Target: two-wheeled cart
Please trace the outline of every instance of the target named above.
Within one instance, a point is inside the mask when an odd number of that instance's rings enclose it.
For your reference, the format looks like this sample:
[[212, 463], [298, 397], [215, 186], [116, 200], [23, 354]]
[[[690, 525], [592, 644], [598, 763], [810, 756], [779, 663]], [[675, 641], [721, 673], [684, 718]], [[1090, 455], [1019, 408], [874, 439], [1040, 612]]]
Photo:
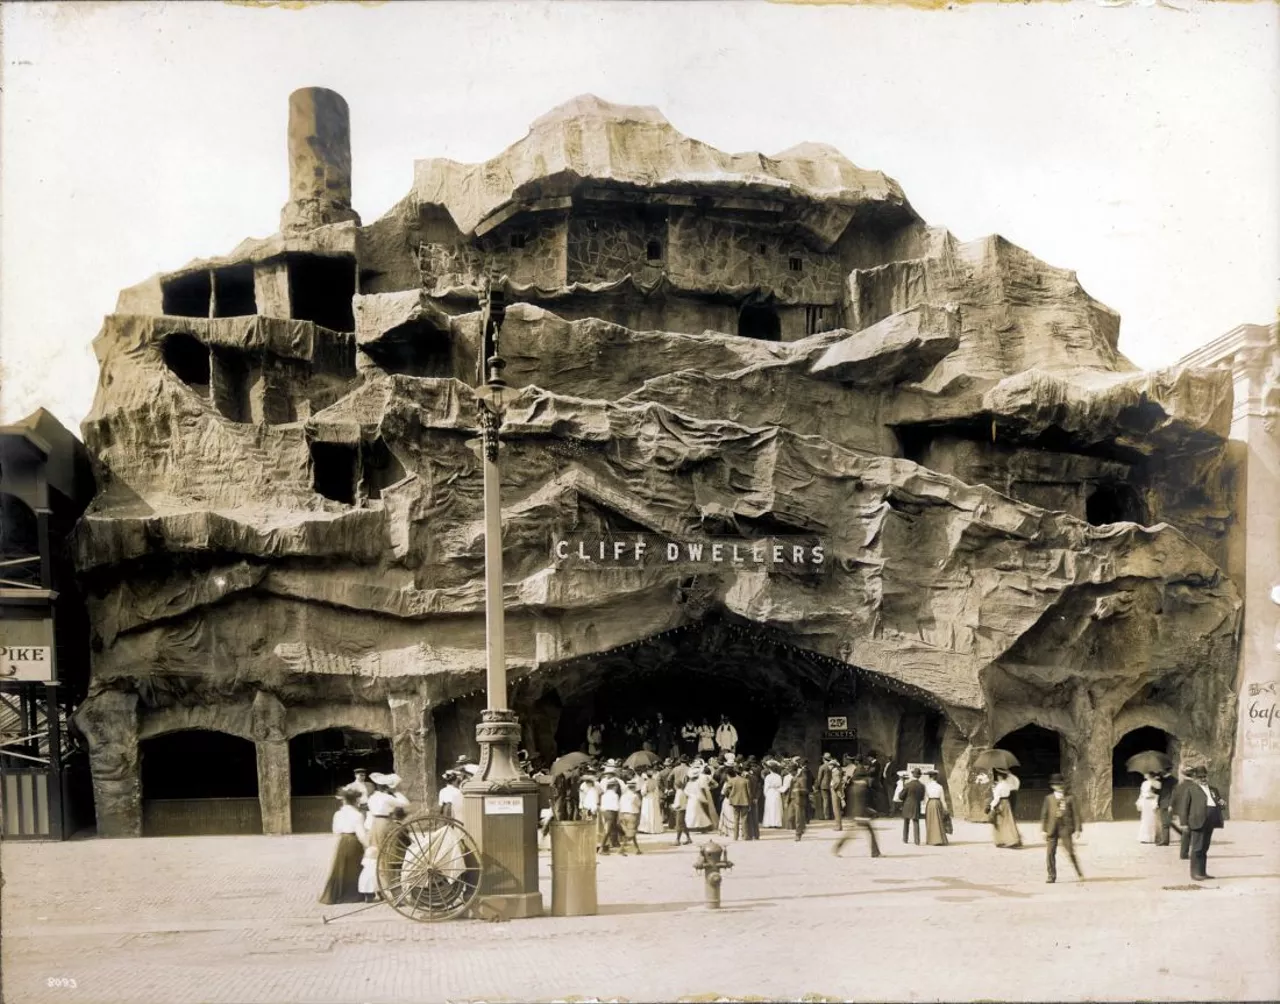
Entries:
[[409, 817], [390, 830], [378, 848], [376, 867], [378, 900], [364, 907], [333, 917], [324, 917], [324, 923], [383, 904], [417, 922], [432, 922], [452, 919], [465, 915], [475, 908], [480, 886], [482, 865], [479, 845], [458, 821], [444, 815], [425, 813]]

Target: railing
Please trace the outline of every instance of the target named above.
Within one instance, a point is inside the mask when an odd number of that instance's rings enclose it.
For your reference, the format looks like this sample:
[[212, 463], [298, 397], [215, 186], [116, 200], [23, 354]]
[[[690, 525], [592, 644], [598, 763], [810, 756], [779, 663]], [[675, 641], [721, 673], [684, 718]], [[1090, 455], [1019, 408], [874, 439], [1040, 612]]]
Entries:
[[244, 798], [143, 799], [143, 836], [227, 835], [232, 834], [262, 834], [262, 820], [259, 799], [255, 797]]
[[6, 769], [0, 776], [0, 831], [6, 839], [60, 839], [62, 834], [54, 832], [57, 827], [56, 810], [51, 814], [49, 774], [47, 769], [35, 768]]

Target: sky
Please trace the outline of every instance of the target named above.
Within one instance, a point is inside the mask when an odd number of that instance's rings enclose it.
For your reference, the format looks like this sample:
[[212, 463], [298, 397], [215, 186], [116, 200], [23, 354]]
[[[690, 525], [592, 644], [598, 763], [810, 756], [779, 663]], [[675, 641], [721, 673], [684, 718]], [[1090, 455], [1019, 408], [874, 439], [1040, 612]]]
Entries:
[[533, 119], [574, 96], [588, 92], [615, 103], [656, 105], [679, 131], [727, 151], [779, 152], [805, 140], [832, 144], [858, 165], [895, 177], [920, 215], [966, 241], [997, 232], [1054, 266], [1074, 269], [1088, 292], [1122, 314], [1120, 349], [1142, 367], [1161, 367], [1241, 323], [1274, 321], [1280, 297], [1280, 4], [1190, 2], [974, 4], [928, 11], [904, 7], [716, 2], [414, 2], [257, 5], [170, 1], [155, 3], [4, 3], [0, 142], [0, 421], [11, 421], [43, 405], [74, 430], [90, 408], [98, 372], [91, 345], [119, 290], [193, 259], [227, 253], [245, 237], [271, 234], [287, 195], [287, 94], [300, 86], [327, 86], [345, 95], [352, 115], [353, 203], [368, 224], [409, 192], [414, 159], [486, 160], [523, 136]]

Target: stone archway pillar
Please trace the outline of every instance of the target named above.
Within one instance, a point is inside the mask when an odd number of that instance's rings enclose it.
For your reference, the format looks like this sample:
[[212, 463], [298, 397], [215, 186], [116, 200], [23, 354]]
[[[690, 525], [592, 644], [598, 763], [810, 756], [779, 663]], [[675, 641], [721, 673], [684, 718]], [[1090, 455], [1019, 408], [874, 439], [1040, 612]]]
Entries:
[[420, 694], [391, 695], [389, 702], [391, 717], [391, 738], [395, 773], [401, 777], [400, 789], [414, 804], [429, 808], [433, 807], [438, 787], [435, 780], [436, 738], [427, 700]]
[[142, 835], [142, 798], [140, 772], [138, 694], [116, 691], [104, 691], [86, 699], [74, 715], [75, 724], [88, 742], [98, 833], [104, 837], [137, 837]]
[[1089, 722], [1089, 728], [1061, 738], [1062, 750], [1062, 773], [1067, 780], [1086, 821], [1111, 819], [1112, 801], [1112, 764], [1113, 740], [1112, 715], [1102, 709], [1090, 710], [1088, 716], [1076, 716], [1076, 721]]
[[258, 793], [264, 834], [280, 835], [292, 833], [291, 804], [291, 775], [289, 749], [285, 728], [286, 709], [280, 700], [272, 694], [260, 691], [255, 696], [251, 711], [251, 725], [257, 757]]

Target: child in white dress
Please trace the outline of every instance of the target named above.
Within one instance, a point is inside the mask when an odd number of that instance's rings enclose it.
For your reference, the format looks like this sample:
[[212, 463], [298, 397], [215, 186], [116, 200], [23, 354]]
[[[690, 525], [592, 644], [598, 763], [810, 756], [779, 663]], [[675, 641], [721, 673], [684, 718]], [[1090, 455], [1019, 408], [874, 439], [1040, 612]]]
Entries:
[[358, 891], [365, 896], [366, 900], [371, 900], [378, 891], [377, 874], [377, 846], [371, 845], [365, 849], [361, 864], [361, 870], [358, 882]]

